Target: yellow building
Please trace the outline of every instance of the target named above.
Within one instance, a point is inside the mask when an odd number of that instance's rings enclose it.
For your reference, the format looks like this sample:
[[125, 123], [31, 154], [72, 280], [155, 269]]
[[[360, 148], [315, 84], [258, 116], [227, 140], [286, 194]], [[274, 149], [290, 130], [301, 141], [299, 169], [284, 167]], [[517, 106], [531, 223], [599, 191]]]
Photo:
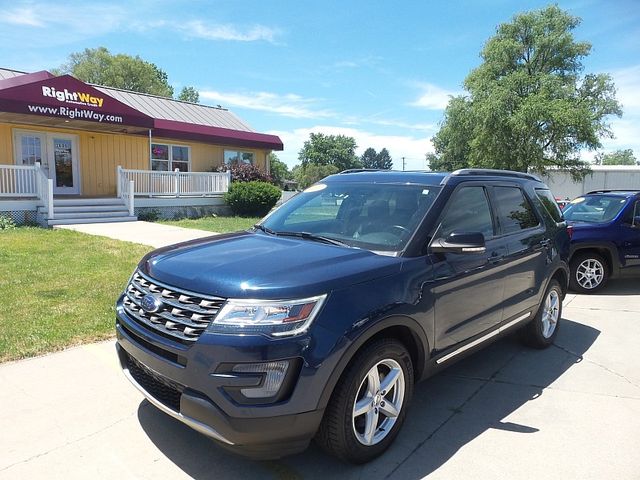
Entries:
[[166, 216], [215, 211], [223, 205], [222, 194], [227, 190], [230, 179], [228, 172], [219, 172], [222, 166], [237, 163], [250, 163], [269, 173], [268, 154], [273, 150], [283, 150], [282, 141], [276, 136], [255, 132], [243, 121], [227, 109], [177, 101], [172, 99], [88, 84], [67, 75], [55, 76], [45, 71], [29, 74], [0, 68], [0, 214], [9, 214], [18, 221], [33, 221], [49, 224], [136, 220], [135, 214], [153, 209]]

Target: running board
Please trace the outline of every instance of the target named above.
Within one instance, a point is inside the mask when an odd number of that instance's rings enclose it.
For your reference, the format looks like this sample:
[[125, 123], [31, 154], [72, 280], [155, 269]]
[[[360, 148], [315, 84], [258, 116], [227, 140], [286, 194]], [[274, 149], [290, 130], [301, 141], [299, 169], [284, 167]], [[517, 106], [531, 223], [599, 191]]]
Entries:
[[505, 331], [511, 327], [531, 316], [531, 312], [528, 312], [520, 316], [491, 332], [473, 341], [442, 357], [437, 360], [436, 363], [440, 364], [464, 352]]

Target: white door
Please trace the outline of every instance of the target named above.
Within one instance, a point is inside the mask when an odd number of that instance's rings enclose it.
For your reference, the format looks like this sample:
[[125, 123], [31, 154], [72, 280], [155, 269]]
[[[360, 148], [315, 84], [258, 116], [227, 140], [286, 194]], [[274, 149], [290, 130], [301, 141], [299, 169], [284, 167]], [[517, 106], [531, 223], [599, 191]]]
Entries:
[[59, 134], [48, 134], [49, 177], [53, 179], [54, 189], [54, 194], [79, 194], [80, 192], [78, 169], [78, 158], [77, 137], [73, 135]]

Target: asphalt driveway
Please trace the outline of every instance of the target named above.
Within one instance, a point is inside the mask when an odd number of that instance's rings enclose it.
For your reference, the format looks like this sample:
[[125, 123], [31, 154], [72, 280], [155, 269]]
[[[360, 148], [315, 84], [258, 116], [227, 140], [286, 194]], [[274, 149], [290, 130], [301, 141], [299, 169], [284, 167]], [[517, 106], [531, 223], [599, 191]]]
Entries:
[[505, 339], [451, 367], [447, 371], [418, 385], [406, 425], [389, 453], [370, 464], [358, 467], [340, 463], [313, 446], [300, 455], [273, 462], [254, 462], [225, 452], [206, 438], [156, 410], [128, 384], [117, 365], [113, 342], [88, 345], [56, 354], [0, 366], [0, 479], [77, 478], [219, 479], [232, 478], [320, 479], [335, 478], [461, 479], [467, 478], [640, 479], [640, 304], [640, 280], [614, 282], [600, 296], [569, 295], [564, 304], [564, 321], [554, 346], [542, 352], [523, 348], [512, 338]]

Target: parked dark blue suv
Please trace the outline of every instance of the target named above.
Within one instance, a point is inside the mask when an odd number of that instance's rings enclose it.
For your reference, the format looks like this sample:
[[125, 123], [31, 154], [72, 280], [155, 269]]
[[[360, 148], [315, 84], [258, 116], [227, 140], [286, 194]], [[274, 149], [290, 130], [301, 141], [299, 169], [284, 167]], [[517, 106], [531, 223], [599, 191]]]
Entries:
[[407, 414], [415, 383], [503, 335], [518, 330], [526, 343], [539, 349], [551, 345], [558, 331], [562, 301], [569, 281], [567, 228], [547, 187], [532, 175], [506, 171], [462, 170], [449, 174], [417, 172], [351, 171], [325, 178], [272, 212], [251, 230], [197, 240], [157, 250], [143, 258], [117, 304], [117, 350], [124, 373], [153, 405], [229, 448], [256, 458], [275, 458], [303, 450], [313, 438], [326, 450], [350, 462], [363, 463], [382, 453], [397, 436]]
[[573, 229], [570, 257], [570, 266], [571, 270], [570, 289], [582, 293], [593, 293], [604, 287], [609, 277], [640, 276], [640, 191], [599, 190], [572, 200], [562, 213]]

